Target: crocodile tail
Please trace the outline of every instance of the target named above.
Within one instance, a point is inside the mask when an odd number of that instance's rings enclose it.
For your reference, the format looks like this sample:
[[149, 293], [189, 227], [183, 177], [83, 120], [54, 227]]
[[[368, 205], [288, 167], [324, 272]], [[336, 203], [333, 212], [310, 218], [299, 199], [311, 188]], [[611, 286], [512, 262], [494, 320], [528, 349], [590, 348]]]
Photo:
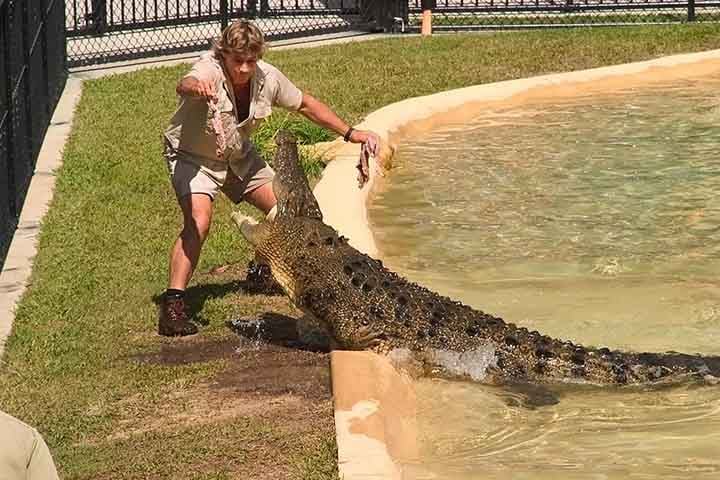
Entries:
[[702, 378], [711, 377], [720, 378], [720, 357], [684, 354], [675, 352], [669, 352], [664, 354], [652, 353], [630, 354], [629, 358], [632, 368], [643, 381], [661, 381], [665, 379], [680, 376]]
[[615, 351], [605, 348], [590, 348], [553, 338], [491, 318], [483, 320], [484, 325], [499, 327], [496, 334], [492, 335], [504, 353], [501, 357], [501, 368], [517, 377], [524, 377], [546, 380], [576, 381], [597, 384], [613, 384], [618, 385], [656, 383], [692, 378], [720, 377], [720, 357], [708, 357], [671, 352], [665, 353], [638, 353]]
[[585, 365], [591, 378], [602, 383], [629, 384], [636, 384], [674, 382], [683, 379], [697, 378], [702, 379], [708, 376], [720, 378], [720, 357], [708, 357], [671, 352], [665, 353], [638, 353], [611, 351], [606, 348], [588, 350]]

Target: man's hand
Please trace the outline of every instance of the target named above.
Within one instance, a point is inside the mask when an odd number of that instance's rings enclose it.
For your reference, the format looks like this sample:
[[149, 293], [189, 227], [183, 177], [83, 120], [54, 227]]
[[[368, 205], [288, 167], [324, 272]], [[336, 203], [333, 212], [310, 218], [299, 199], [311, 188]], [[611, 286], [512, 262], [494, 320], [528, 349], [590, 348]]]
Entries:
[[378, 135], [371, 131], [357, 130], [353, 130], [349, 139], [351, 143], [362, 143], [361, 151], [357, 166], [358, 172], [358, 185], [361, 189], [369, 179], [370, 175], [370, 156], [375, 157], [379, 154], [380, 140]]
[[[298, 111], [307, 118], [317, 124], [333, 131], [344, 137], [348, 131], [348, 124], [338, 117], [327, 105], [311, 96], [310, 94], [303, 92], [302, 102]], [[362, 144], [361, 156], [357, 167], [359, 171], [358, 176], [358, 181], [361, 188], [369, 180], [369, 160], [370, 156], [377, 156], [379, 152], [380, 142], [380, 138], [375, 132], [363, 130], [358, 130], [352, 129], [349, 136], [346, 140], [354, 143], [358, 143]]]
[[218, 99], [216, 94], [214, 82], [207, 80], [198, 79], [194, 77], [184, 77], [177, 85], [176, 91], [178, 95], [191, 97], [205, 100], [209, 102], [217, 103]]

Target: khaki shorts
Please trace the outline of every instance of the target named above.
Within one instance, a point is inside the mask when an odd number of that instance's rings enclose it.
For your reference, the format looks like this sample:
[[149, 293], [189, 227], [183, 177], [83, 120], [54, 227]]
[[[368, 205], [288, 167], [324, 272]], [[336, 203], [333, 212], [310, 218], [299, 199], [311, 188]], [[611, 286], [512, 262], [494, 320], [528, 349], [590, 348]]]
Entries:
[[165, 155], [172, 183], [178, 199], [188, 195], [197, 193], [206, 194], [214, 199], [218, 191], [222, 192], [232, 201], [236, 203], [242, 202], [247, 194], [272, 181], [275, 173], [259, 155], [253, 150], [241, 167], [242, 175], [239, 174], [225, 162], [200, 161], [189, 154], [166, 148]]

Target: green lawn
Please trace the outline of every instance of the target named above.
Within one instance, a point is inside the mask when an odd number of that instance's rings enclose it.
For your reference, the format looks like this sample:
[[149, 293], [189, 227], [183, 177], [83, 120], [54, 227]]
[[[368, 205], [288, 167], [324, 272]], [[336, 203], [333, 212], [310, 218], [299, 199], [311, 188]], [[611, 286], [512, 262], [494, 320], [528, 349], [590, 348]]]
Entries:
[[[58, 179], [56, 194], [43, 226], [31, 286], [22, 300], [0, 372], [0, 408], [34, 425], [44, 433], [65, 479], [220, 478], [250, 478], [265, 461], [291, 465], [279, 473], [263, 466], [267, 479], [288, 476], [320, 480], [337, 477], [331, 419], [313, 431], [296, 434], [271, 416], [244, 412], [225, 389], [224, 403], [213, 401], [213, 382], [231, 367], [228, 356], [206, 355], [201, 362], [144, 362], [137, 359], [162, 354], [179, 343], [156, 337], [156, 311], [152, 300], [165, 286], [168, 250], [180, 227], [180, 217], [161, 155], [161, 133], [175, 106], [174, 84], [188, 66], [147, 70], [86, 82]], [[266, 57], [303, 88], [330, 104], [349, 121], [356, 122], [373, 110], [402, 99], [475, 84], [647, 59], [663, 55], [720, 48], [720, 25], [675, 26], [562, 30], [403, 38], [276, 52]], [[207, 323], [196, 343], [181, 343], [190, 357], [194, 348], [230, 344], [238, 337], [225, 326], [226, 319], [256, 315], [268, 309], [263, 299], [236, 294], [231, 278], [203, 273], [217, 266], [246, 263], [252, 254], [228, 220], [229, 203], [221, 199], [193, 288], [202, 296], [202, 317]], [[271, 126], [290, 125], [309, 143], [331, 137], [296, 117], [281, 112], [274, 115]], [[266, 152], [273, 131], [265, 129], [257, 139]], [[319, 165], [310, 158], [306, 167], [316, 173]]]

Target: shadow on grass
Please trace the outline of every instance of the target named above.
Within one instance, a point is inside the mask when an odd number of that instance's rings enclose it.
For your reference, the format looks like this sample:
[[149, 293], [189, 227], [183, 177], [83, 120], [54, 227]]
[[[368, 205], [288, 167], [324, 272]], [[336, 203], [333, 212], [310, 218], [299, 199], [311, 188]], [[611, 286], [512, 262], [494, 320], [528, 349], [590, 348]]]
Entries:
[[242, 319], [226, 322], [226, 325], [239, 335], [253, 341], [293, 349], [327, 354], [330, 350], [330, 338], [327, 333], [304, 318], [299, 319], [285, 315], [270, 312], [266, 312], [257, 319], [246, 320]]
[[[204, 283], [190, 287], [185, 291], [185, 297], [188, 313], [194, 322], [206, 326], [211, 322], [201, 316], [206, 300], [225, 297], [229, 294], [239, 294], [248, 296], [259, 295], [275, 296], [284, 294], [282, 288], [272, 278], [268, 267], [251, 261], [248, 265], [244, 275], [236, 280], [232, 280], [222, 283]], [[239, 265], [235, 264], [216, 268], [211, 273], [223, 273], [229, 269], [237, 269]], [[152, 300], [157, 306], [161, 302], [163, 293], [153, 295]]]
[[158, 350], [140, 353], [130, 356], [135, 362], [171, 366], [208, 362], [214, 360], [244, 357], [248, 354], [259, 358], [280, 356], [290, 363], [289, 359], [293, 358], [302, 360], [304, 354], [325, 354], [330, 352], [330, 338], [322, 331], [308, 324], [305, 320], [270, 312], [266, 312], [256, 319], [240, 319], [226, 322], [226, 326], [240, 337], [206, 338], [200, 334], [180, 340], [160, 343]]

